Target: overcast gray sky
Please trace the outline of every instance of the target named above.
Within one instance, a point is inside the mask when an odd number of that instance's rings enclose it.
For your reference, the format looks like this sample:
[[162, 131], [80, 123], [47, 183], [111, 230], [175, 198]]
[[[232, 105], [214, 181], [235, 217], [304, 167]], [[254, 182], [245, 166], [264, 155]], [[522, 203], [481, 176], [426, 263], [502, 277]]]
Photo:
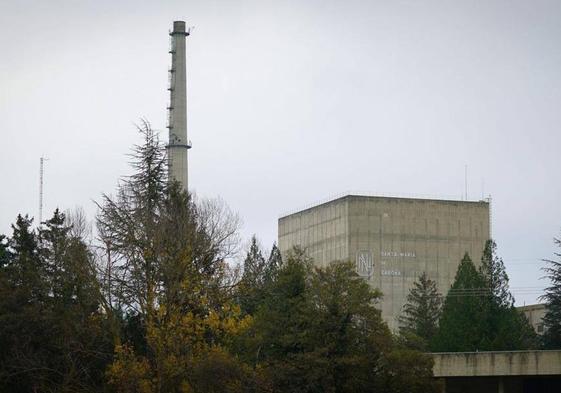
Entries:
[[189, 136], [194, 146], [190, 153], [190, 185], [200, 196], [220, 196], [244, 218], [243, 236], [256, 233], [267, 248], [276, 239], [279, 214], [346, 191], [461, 197], [464, 190], [464, 165], [468, 165], [468, 197], [478, 200], [483, 192], [492, 196], [492, 227], [519, 304], [535, 302], [538, 287], [543, 287], [540, 258], [553, 257], [553, 236], [561, 236], [561, 1], [234, 1], [0, 1], [0, 233], [8, 233], [17, 213], [38, 214], [39, 156], [48, 156], [45, 174], [45, 211], [83, 206], [92, 219], [101, 193], [114, 191], [119, 177], [129, 173], [126, 154], [138, 138], [133, 123], [145, 116], [164, 137], [167, 99], [168, 33], [173, 20], [184, 20], [195, 28], [188, 40], [188, 96]]

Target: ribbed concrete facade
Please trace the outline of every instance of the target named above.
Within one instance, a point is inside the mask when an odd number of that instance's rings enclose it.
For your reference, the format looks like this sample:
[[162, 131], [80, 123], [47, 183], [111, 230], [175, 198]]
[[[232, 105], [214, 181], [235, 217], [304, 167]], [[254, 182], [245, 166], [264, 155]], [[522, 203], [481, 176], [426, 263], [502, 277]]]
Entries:
[[523, 313], [526, 317], [534, 329], [536, 333], [540, 334], [540, 335], [544, 333], [545, 329], [543, 318], [544, 318], [547, 311], [545, 304], [532, 304], [534, 305], [529, 305], [517, 307], [518, 311]]
[[445, 294], [454, 280], [458, 265], [465, 252], [469, 253], [475, 263], [479, 263], [485, 243], [490, 237], [489, 203], [485, 201], [474, 202], [405, 198], [358, 196], [350, 195], [280, 218], [278, 226], [279, 247], [283, 255], [294, 246], [302, 246], [318, 265], [324, 266], [333, 261], [351, 260], [356, 264], [357, 272], [373, 286], [380, 289], [384, 295], [381, 305], [382, 315], [391, 328], [397, 328], [397, 320], [406, 297], [415, 281], [424, 270], [438, 284], [439, 290]]
[[431, 354], [434, 362], [433, 375], [439, 381], [440, 391], [444, 393], [547, 393], [561, 392], [561, 351], [557, 350], [549, 351], [537, 351], [475, 352], [439, 353]]
[[498, 376], [561, 375], [561, 350], [531, 350], [527, 351], [513, 351], [479, 352], [431, 353], [434, 360], [433, 372], [435, 377], [461, 377], [484, 376]]

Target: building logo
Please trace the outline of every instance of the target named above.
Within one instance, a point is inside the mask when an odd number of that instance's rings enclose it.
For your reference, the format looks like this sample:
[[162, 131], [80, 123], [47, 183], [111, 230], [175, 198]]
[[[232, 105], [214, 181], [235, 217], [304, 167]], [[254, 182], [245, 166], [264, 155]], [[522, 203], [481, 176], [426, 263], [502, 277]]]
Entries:
[[363, 251], [357, 251], [356, 262], [356, 271], [359, 276], [365, 277], [369, 277], [372, 275], [373, 267], [372, 253], [369, 251]]

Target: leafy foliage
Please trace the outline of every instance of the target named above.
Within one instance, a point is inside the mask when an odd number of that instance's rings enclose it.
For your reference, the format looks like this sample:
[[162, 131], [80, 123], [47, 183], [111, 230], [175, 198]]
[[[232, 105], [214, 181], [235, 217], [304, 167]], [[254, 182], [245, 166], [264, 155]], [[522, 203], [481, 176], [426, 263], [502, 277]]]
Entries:
[[[227, 284], [228, 266], [225, 261], [232, 251], [237, 227], [236, 217], [220, 203], [205, 202], [198, 204], [174, 182], [168, 183], [166, 177], [166, 160], [163, 146], [148, 123], [143, 123], [140, 129], [145, 143], [136, 148], [132, 162], [137, 172], [120, 185], [115, 199], [105, 195], [98, 218], [99, 231], [113, 258], [110, 290], [116, 310], [123, 311], [134, 328], [133, 340], [120, 344], [118, 339], [115, 349], [116, 356], [108, 371], [108, 377], [115, 390], [123, 392], [133, 389], [152, 392], [176, 392], [193, 391], [198, 383], [192, 370], [201, 371], [199, 361], [220, 353], [227, 357], [224, 349], [232, 338], [244, 330], [251, 321], [250, 317], [242, 317], [239, 307], [233, 303], [231, 291]], [[137, 376], [131, 386], [131, 375]], [[234, 367], [236, 363], [223, 362]]]
[[[430, 392], [434, 388], [431, 377], [432, 361], [414, 350], [406, 354], [396, 346], [386, 324], [382, 321], [380, 312], [375, 306], [381, 295], [378, 291], [372, 290], [366, 282], [358, 277], [352, 265], [348, 263], [333, 264], [325, 268], [312, 268], [312, 262], [302, 250], [295, 249], [289, 255], [270, 286], [262, 303], [258, 308], [247, 346], [250, 360], [272, 385], [275, 391], [308, 392], [402, 391], [417, 392]], [[403, 376], [394, 372], [403, 365], [407, 354], [417, 366], [418, 374], [409, 373], [417, 387], [405, 386]]]

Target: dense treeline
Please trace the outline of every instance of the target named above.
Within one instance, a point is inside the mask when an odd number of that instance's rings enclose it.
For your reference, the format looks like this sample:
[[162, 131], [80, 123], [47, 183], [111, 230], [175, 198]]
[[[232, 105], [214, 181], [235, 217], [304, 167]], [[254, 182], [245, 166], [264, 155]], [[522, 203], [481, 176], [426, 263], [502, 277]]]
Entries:
[[540, 342], [526, 317], [514, 307], [514, 299], [509, 290], [508, 279], [503, 261], [496, 254], [496, 243], [490, 239], [486, 244], [479, 269], [475, 266], [467, 252], [459, 265], [455, 279], [445, 298], [438, 293], [437, 283], [423, 274], [415, 284], [408, 297], [400, 321], [400, 335], [408, 346], [439, 352], [523, 350], [540, 348]]
[[[140, 127], [143, 143], [135, 147], [133, 158], [134, 174], [120, 182], [115, 196], [102, 196], [93, 240], [83, 214], [55, 211], [52, 218], [37, 226], [29, 216], [18, 216], [9, 237], [0, 236], [0, 392], [417, 392], [430, 393], [438, 390], [432, 377], [432, 359], [424, 353], [431, 350], [456, 351], [534, 348], [538, 344], [529, 324], [514, 308], [503, 261], [496, 257], [494, 242], [488, 242], [479, 270], [466, 255], [460, 265], [455, 282], [445, 299], [438, 292], [436, 284], [425, 273], [415, 285], [404, 308], [399, 335], [392, 334], [376, 306], [383, 295], [357, 276], [351, 263], [336, 263], [319, 269], [301, 249], [293, 249], [284, 260], [275, 244], [266, 256], [254, 236], [240, 270], [227, 262], [238, 250], [238, 218], [220, 201], [198, 200], [167, 180], [166, 152], [147, 122]], [[559, 263], [553, 262], [549, 273], [553, 283], [547, 295], [550, 305], [548, 342], [559, 342], [559, 318], [561, 305]]]
[[381, 295], [357, 276], [350, 264], [343, 263], [317, 269], [301, 250], [294, 250], [284, 261], [275, 245], [266, 259], [254, 238], [241, 272], [226, 263], [238, 249], [238, 218], [220, 201], [198, 200], [168, 182], [165, 149], [147, 123], [140, 127], [144, 142], [135, 148], [133, 156], [134, 174], [120, 182], [115, 196], [104, 195], [99, 205], [94, 240], [90, 238], [83, 215], [55, 212], [52, 218], [36, 226], [28, 216], [18, 216], [11, 235], [0, 240], [0, 392], [313, 392], [434, 392], [431, 357], [406, 347], [392, 335], [375, 306]]
[[[333, 264], [325, 268], [312, 268], [312, 262], [301, 250], [295, 249], [275, 272], [270, 265], [278, 260], [272, 256], [267, 263], [261, 265], [262, 257], [253, 251], [258, 249], [254, 239], [244, 267], [262, 265], [261, 272], [256, 275], [264, 284], [259, 292], [240, 295], [258, 299], [252, 325], [243, 337], [245, 361], [263, 372], [274, 391], [291, 392], [370, 392], [377, 391], [400, 392], [431, 392], [435, 387], [431, 381], [432, 363], [427, 356], [398, 344], [381, 318], [381, 313], [375, 306], [382, 293], [372, 290], [366, 282], [358, 277], [350, 263]], [[267, 285], [267, 276], [273, 270], [273, 279]]]
[[72, 391], [88, 391], [104, 382], [104, 368], [111, 359], [112, 353], [111, 335], [97, 295], [99, 290], [90, 250], [79, 234], [73, 233], [64, 216], [57, 209], [51, 219], [37, 230], [32, 230], [32, 219], [18, 215], [11, 238], [0, 241], [0, 389], [7, 392]]

